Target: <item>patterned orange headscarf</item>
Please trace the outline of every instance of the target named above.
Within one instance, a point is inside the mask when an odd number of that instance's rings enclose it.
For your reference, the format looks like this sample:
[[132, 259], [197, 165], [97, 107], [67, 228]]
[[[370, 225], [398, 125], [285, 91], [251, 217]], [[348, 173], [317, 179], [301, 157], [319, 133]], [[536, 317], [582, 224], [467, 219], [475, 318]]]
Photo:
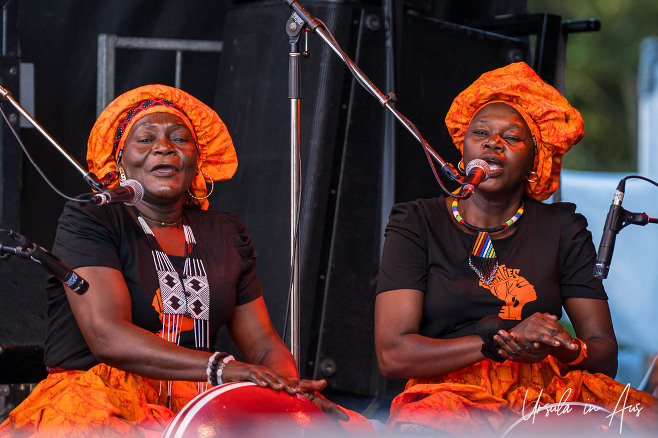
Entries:
[[483, 74], [472, 84], [455, 98], [446, 116], [446, 124], [455, 145], [463, 153], [463, 141], [470, 122], [477, 112], [485, 105], [496, 102], [503, 102], [515, 108], [523, 117], [536, 140], [538, 153], [535, 158], [535, 167], [538, 177], [536, 182], [526, 182], [525, 192], [536, 200], [546, 200], [558, 188], [562, 156], [584, 136], [584, 122], [580, 113], [554, 88], [546, 83], [525, 63], [519, 62]]
[[[237, 169], [237, 158], [231, 138], [225, 125], [215, 111], [184, 91], [164, 85], [146, 85], [127, 92], [119, 96], [103, 110], [93, 127], [88, 141], [87, 160], [89, 170], [103, 181], [114, 178], [108, 187], [112, 187], [118, 183], [114, 177], [117, 166], [117, 158], [121, 152], [128, 133], [135, 122], [146, 115], [156, 112], [166, 112], [179, 116], [192, 131], [195, 137], [199, 154], [198, 168], [199, 172], [193, 181], [190, 190], [196, 197], [203, 198], [207, 193], [206, 183], [230, 179]], [[209, 204], [207, 199], [199, 200], [186, 196], [186, 203], [206, 210]], [[139, 105], [150, 100], [166, 102], [158, 105]], [[131, 117], [127, 117], [132, 109]], [[121, 131], [116, 131], [121, 125]]]

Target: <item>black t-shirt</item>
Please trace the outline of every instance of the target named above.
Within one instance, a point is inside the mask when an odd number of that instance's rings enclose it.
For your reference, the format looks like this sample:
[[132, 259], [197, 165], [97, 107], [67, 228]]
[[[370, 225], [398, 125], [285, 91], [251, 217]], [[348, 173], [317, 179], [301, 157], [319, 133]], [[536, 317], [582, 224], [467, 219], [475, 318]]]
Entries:
[[[108, 267], [121, 271], [130, 293], [132, 308], [132, 323], [155, 334], [163, 329], [158, 309], [159, 283], [150, 246], [143, 230], [123, 204], [113, 204], [106, 206], [68, 202], [61, 216], [52, 253], [71, 269], [88, 266]], [[243, 222], [237, 215], [186, 208], [184, 214], [193, 231], [199, 255], [204, 263], [210, 288], [210, 320], [211, 346], [215, 341], [217, 330], [228, 321], [236, 306], [250, 302], [263, 294], [256, 273], [256, 252]], [[52, 277], [47, 283], [48, 325], [45, 346], [45, 364], [49, 367], [86, 370], [99, 363], [93, 356], [78, 327], [61, 283]], [[186, 330], [180, 334], [180, 345], [194, 349], [194, 330]], [[173, 266], [182, 270], [184, 257], [170, 257]]]
[[601, 282], [592, 275], [596, 255], [585, 217], [575, 212], [575, 205], [570, 203], [546, 204], [525, 198], [525, 212], [517, 224], [518, 228], [513, 234], [501, 239], [492, 238], [499, 265], [493, 281], [488, 285], [483, 284], [469, 265], [468, 257], [473, 247], [476, 236], [463, 231], [454, 221], [446, 207], [444, 197], [398, 204], [393, 207], [385, 235], [385, 240], [376, 293], [399, 289], [415, 289], [425, 293], [419, 334], [434, 338], [453, 338], [475, 334], [476, 323], [486, 315], [497, 314], [512, 327], [535, 312], [547, 312], [561, 317], [563, 299], [573, 297], [608, 299]]

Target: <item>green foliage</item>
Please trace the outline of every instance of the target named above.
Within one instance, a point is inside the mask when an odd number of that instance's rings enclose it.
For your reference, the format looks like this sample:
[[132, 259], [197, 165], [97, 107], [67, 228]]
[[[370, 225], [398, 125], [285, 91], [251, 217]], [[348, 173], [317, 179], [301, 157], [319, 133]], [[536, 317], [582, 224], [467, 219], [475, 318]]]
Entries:
[[567, 99], [581, 112], [585, 121], [585, 138], [563, 158], [563, 166], [570, 169], [627, 172], [636, 170], [637, 116], [636, 75], [638, 69], [640, 41], [645, 38], [658, 35], [658, 1], [654, 0], [552, 0], [528, 0], [528, 8], [531, 13], [548, 13], [561, 16], [563, 21], [596, 18], [602, 23], [599, 32], [569, 34], [567, 47], [566, 80]]

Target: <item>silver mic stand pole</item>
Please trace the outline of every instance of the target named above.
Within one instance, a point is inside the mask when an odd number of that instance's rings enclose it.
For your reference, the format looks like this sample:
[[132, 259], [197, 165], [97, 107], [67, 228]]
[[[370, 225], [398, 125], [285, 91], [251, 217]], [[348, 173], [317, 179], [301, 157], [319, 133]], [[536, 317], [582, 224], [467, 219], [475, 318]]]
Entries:
[[300, 177], [300, 97], [301, 91], [299, 39], [306, 27], [303, 21], [294, 12], [286, 24], [286, 30], [289, 37], [290, 48], [289, 63], [289, 81], [288, 85], [290, 105], [290, 213], [291, 286], [289, 301], [290, 313], [290, 349], [297, 365], [298, 373], [300, 372], [300, 282], [299, 259], [299, 209], [301, 192]]

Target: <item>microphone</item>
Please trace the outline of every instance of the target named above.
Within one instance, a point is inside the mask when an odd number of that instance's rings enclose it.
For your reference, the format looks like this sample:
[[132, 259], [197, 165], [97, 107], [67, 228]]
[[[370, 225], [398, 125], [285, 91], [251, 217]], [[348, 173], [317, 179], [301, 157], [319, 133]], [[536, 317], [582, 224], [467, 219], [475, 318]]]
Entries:
[[0, 238], [4, 233], [17, 245], [13, 247], [3, 245], [0, 239], [0, 258], [6, 258], [11, 255], [15, 255], [20, 258], [29, 259], [33, 260], [41, 265], [48, 272], [81, 296], [87, 291], [89, 285], [85, 280], [59, 261], [56, 257], [43, 248], [30, 241], [20, 234], [10, 230], [7, 231], [0, 229]]
[[467, 163], [465, 170], [466, 174], [461, 192], [462, 196], [467, 197], [474, 193], [477, 186], [488, 179], [490, 174], [490, 169], [488, 163], [481, 159], [474, 159]]
[[34, 243], [30, 253], [31, 258], [41, 264], [48, 272], [79, 295], [84, 294], [88, 289], [89, 283], [79, 276], [72, 270], [63, 264], [53, 255], [44, 249], [35, 244]]
[[593, 273], [596, 278], [601, 279], [607, 278], [615, 244], [616, 236], [621, 229], [624, 216], [621, 205], [623, 200], [625, 187], [625, 179], [622, 179], [618, 185], [614, 195], [612, 203], [606, 218]]
[[134, 205], [141, 201], [143, 197], [143, 187], [139, 182], [133, 179], [128, 179], [119, 186], [109, 190], [103, 191], [93, 195], [92, 200], [98, 205], [103, 205], [113, 203], [123, 202], [129, 205]]

